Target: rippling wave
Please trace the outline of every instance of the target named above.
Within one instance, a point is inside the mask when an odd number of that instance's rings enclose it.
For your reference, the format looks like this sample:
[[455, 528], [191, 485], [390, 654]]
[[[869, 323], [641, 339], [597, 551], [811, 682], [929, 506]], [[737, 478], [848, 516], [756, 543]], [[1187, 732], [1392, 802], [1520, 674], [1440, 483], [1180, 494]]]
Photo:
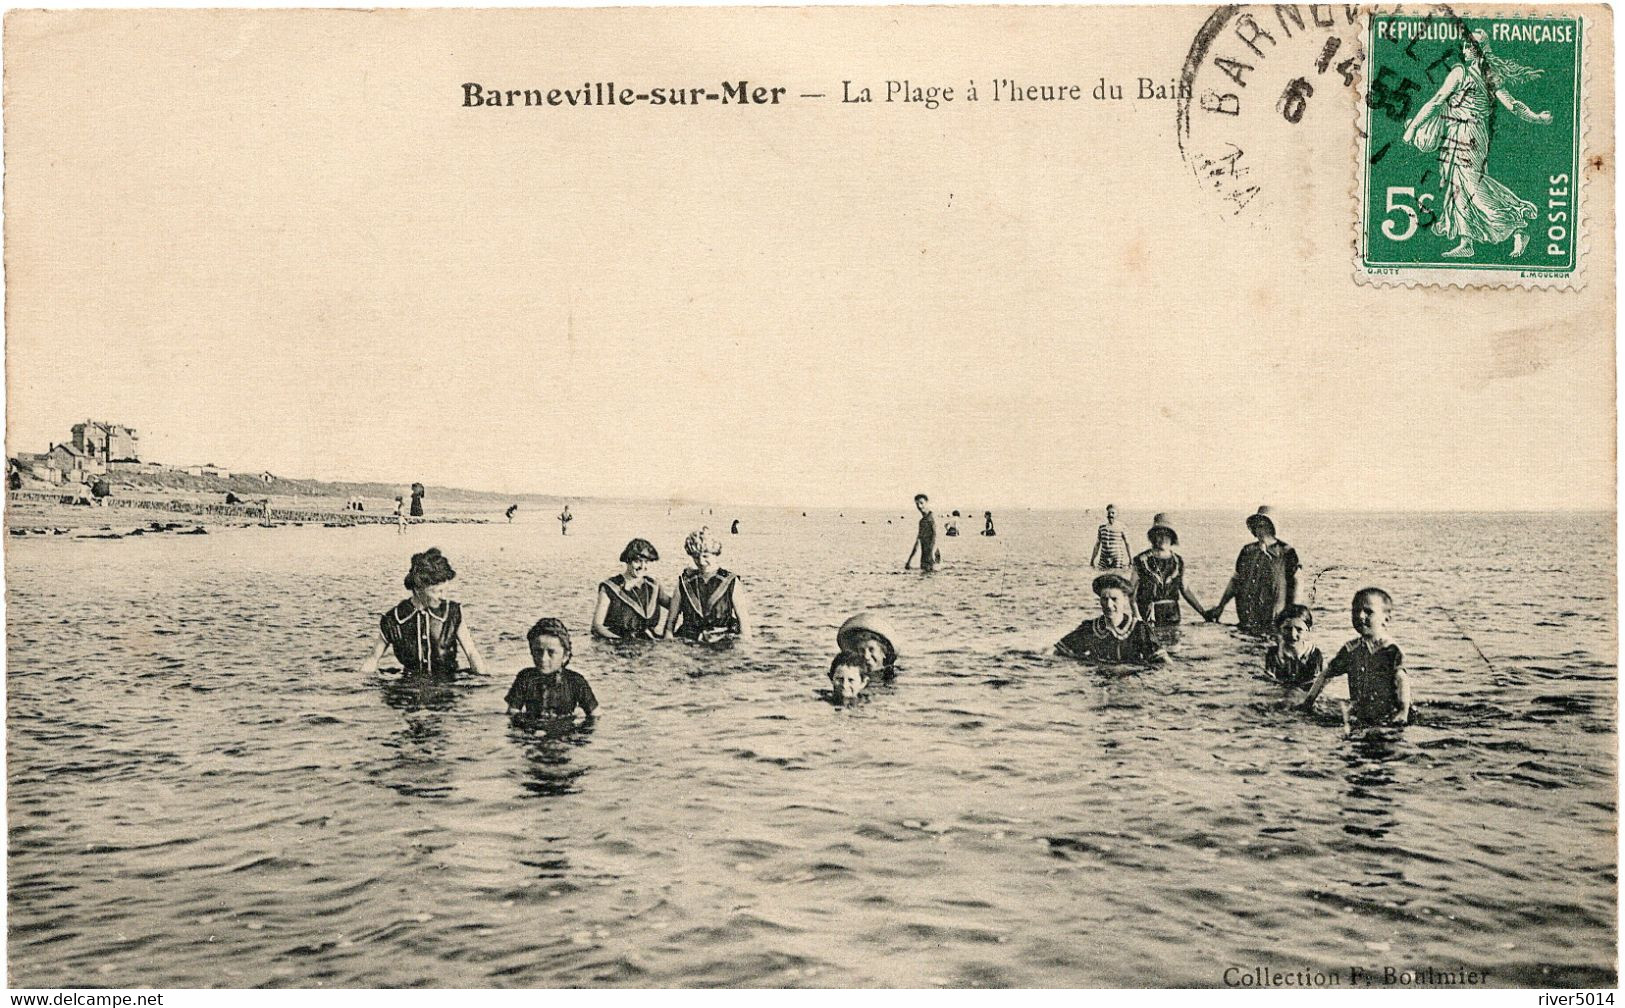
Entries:
[[[899, 571], [914, 529], [906, 515], [747, 510], [714, 516], [632, 507], [581, 508], [569, 538], [548, 522], [393, 529], [236, 529], [188, 539], [16, 539], [8, 547], [10, 972], [16, 986], [515, 986], [1220, 985], [1225, 968], [1474, 967], [1498, 985], [1611, 986], [1615, 981], [1615, 663], [1613, 515], [1305, 516], [1280, 530], [1304, 557], [1323, 651], [1348, 639], [1347, 599], [1366, 582], [1389, 587], [1418, 702], [1417, 723], [1395, 739], [1344, 741], [1336, 712], [1290, 713], [1259, 674], [1262, 646], [1225, 627], [1186, 623], [1169, 667], [1140, 673], [1090, 669], [1050, 656], [1050, 645], [1092, 609], [1086, 565], [1095, 518], [1079, 514], [1001, 512], [999, 538], [941, 539], [947, 564], [930, 577]], [[671, 585], [683, 532], [705, 520], [718, 527], [743, 517], [722, 560], [745, 577], [762, 633], [733, 647], [592, 643], [586, 636], [595, 587], [631, 535], [650, 537], [668, 558], [656, 572]], [[460, 571], [452, 586], [493, 671], [438, 684], [356, 673], [381, 611], [398, 600], [408, 553], [434, 544]], [[526, 659], [523, 632], [540, 615], [560, 615], [577, 630], [575, 662], [604, 705], [595, 722], [510, 723], [501, 696]], [[859, 705], [839, 709], [821, 698], [836, 625], [858, 608], [883, 608], [902, 633], [903, 674]], [[1211, 604], [1247, 534], [1238, 515], [1200, 514], [1179, 526], [1190, 586]]]

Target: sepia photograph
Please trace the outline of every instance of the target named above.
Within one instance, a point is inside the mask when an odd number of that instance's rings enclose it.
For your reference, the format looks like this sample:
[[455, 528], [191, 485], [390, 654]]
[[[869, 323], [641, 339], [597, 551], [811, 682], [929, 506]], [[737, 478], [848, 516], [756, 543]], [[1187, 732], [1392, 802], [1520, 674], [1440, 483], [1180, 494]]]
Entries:
[[1257, 990], [1607, 992], [1618, 984], [1618, 626], [1614, 20], [1606, 5], [1436, 4], [9, 10], [4, 20], [6, 971], [11, 991], [1058, 988]]

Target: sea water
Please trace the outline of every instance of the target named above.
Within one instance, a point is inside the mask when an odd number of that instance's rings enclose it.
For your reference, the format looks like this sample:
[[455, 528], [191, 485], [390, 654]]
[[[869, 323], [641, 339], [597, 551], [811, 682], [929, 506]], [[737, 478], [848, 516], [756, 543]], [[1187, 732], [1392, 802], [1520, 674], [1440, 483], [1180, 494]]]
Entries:
[[[15, 986], [1220, 985], [1266, 970], [1470, 969], [1497, 985], [1613, 985], [1616, 941], [1614, 515], [1287, 514], [1279, 531], [1302, 555], [1318, 645], [1330, 656], [1349, 636], [1349, 596], [1369, 582], [1396, 596], [1392, 635], [1405, 651], [1419, 722], [1394, 740], [1344, 740], [1330, 691], [1316, 716], [1289, 711], [1260, 673], [1262, 644], [1187, 616], [1167, 668], [1094, 670], [1050, 655], [1051, 644], [1095, 609], [1086, 565], [1098, 514], [998, 511], [995, 539], [967, 516], [934, 575], [902, 571], [918, 518], [912, 511], [839, 513], [577, 503], [569, 537], [533, 508], [512, 525], [240, 529], [114, 541], [56, 537], [8, 540], [9, 967]], [[682, 566], [682, 534], [703, 522], [725, 531], [723, 564], [743, 576], [760, 634], [737, 647], [593, 643], [587, 633], [596, 587], [632, 535], [655, 542], [668, 588]], [[488, 673], [439, 688], [357, 671], [415, 550], [443, 548]], [[591, 681], [603, 707], [592, 724], [510, 725], [501, 697], [527, 659], [523, 631], [544, 614], [577, 628], [573, 666]], [[838, 709], [820, 696], [840, 621], [872, 607], [898, 627], [902, 674], [863, 703]], [[1178, 518], [1189, 587], [1213, 605], [1247, 536], [1240, 513]], [[1137, 549], [1150, 515], [1126, 514]]]

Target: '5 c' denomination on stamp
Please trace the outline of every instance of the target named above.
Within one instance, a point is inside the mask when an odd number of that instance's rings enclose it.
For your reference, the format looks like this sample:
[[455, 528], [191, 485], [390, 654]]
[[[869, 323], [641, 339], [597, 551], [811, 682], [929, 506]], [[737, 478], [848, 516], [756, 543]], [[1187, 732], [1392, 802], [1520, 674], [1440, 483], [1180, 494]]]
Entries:
[[1369, 13], [1364, 28], [1367, 59], [1360, 102], [1357, 278], [1369, 283], [1490, 285], [1577, 288], [1584, 258], [1582, 173], [1585, 88], [1585, 25], [1582, 17], [1459, 13], [1441, 6], [1408, 13]]

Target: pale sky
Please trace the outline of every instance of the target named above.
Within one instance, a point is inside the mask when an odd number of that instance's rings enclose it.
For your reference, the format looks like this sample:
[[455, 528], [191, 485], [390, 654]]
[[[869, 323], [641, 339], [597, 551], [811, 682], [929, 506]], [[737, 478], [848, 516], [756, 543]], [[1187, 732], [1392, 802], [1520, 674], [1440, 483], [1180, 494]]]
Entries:
[[55, 35], [14, 31], [7, 55], [8, 452], [41, 450], [86, 416], [138, 427], [146, 458], [300, 476], [411, 481], [513, 492], [695, 498], [804, 506], [906, 504], [913, 492], [1013, 506], [1249, 507], [1265, 500], [1297, 508], [1614, 507], [1612, 236], [1594, 230], [1591, 283], [1580, 293], [1363, 289], [1350, 280], [1348, 166], [1322, 154], [1347, 143], [1347, 125], [1329, 111], [1287, 138], [1260, 215], [1228, 219], [1178, 156], [1172, 102], [1048, 108], [797, 105], [787, 109], [473, 110], [458, 107], [465, 79], [500, 87], [567, 86], [586, 80], [702, 84], [730, 73], [839, 94], [841, 78], [882, 82], [895, 68], [957, 85], [995, 63], [1037, 78], [1172, 77], [1187, 45], [1106, 45], [1087, 35], [1051, 40], [1050, 13], [1004, 12], [999, 43], [981, 26], [878, 32], [836, 9], [817, 24], [822, 56], [796, 45], [797, 13], [762, 14], [754, 41], [725, 20], [691, 30], [610, 10], [566, 43], [549, 15], [289, 18], [103, 18]]

